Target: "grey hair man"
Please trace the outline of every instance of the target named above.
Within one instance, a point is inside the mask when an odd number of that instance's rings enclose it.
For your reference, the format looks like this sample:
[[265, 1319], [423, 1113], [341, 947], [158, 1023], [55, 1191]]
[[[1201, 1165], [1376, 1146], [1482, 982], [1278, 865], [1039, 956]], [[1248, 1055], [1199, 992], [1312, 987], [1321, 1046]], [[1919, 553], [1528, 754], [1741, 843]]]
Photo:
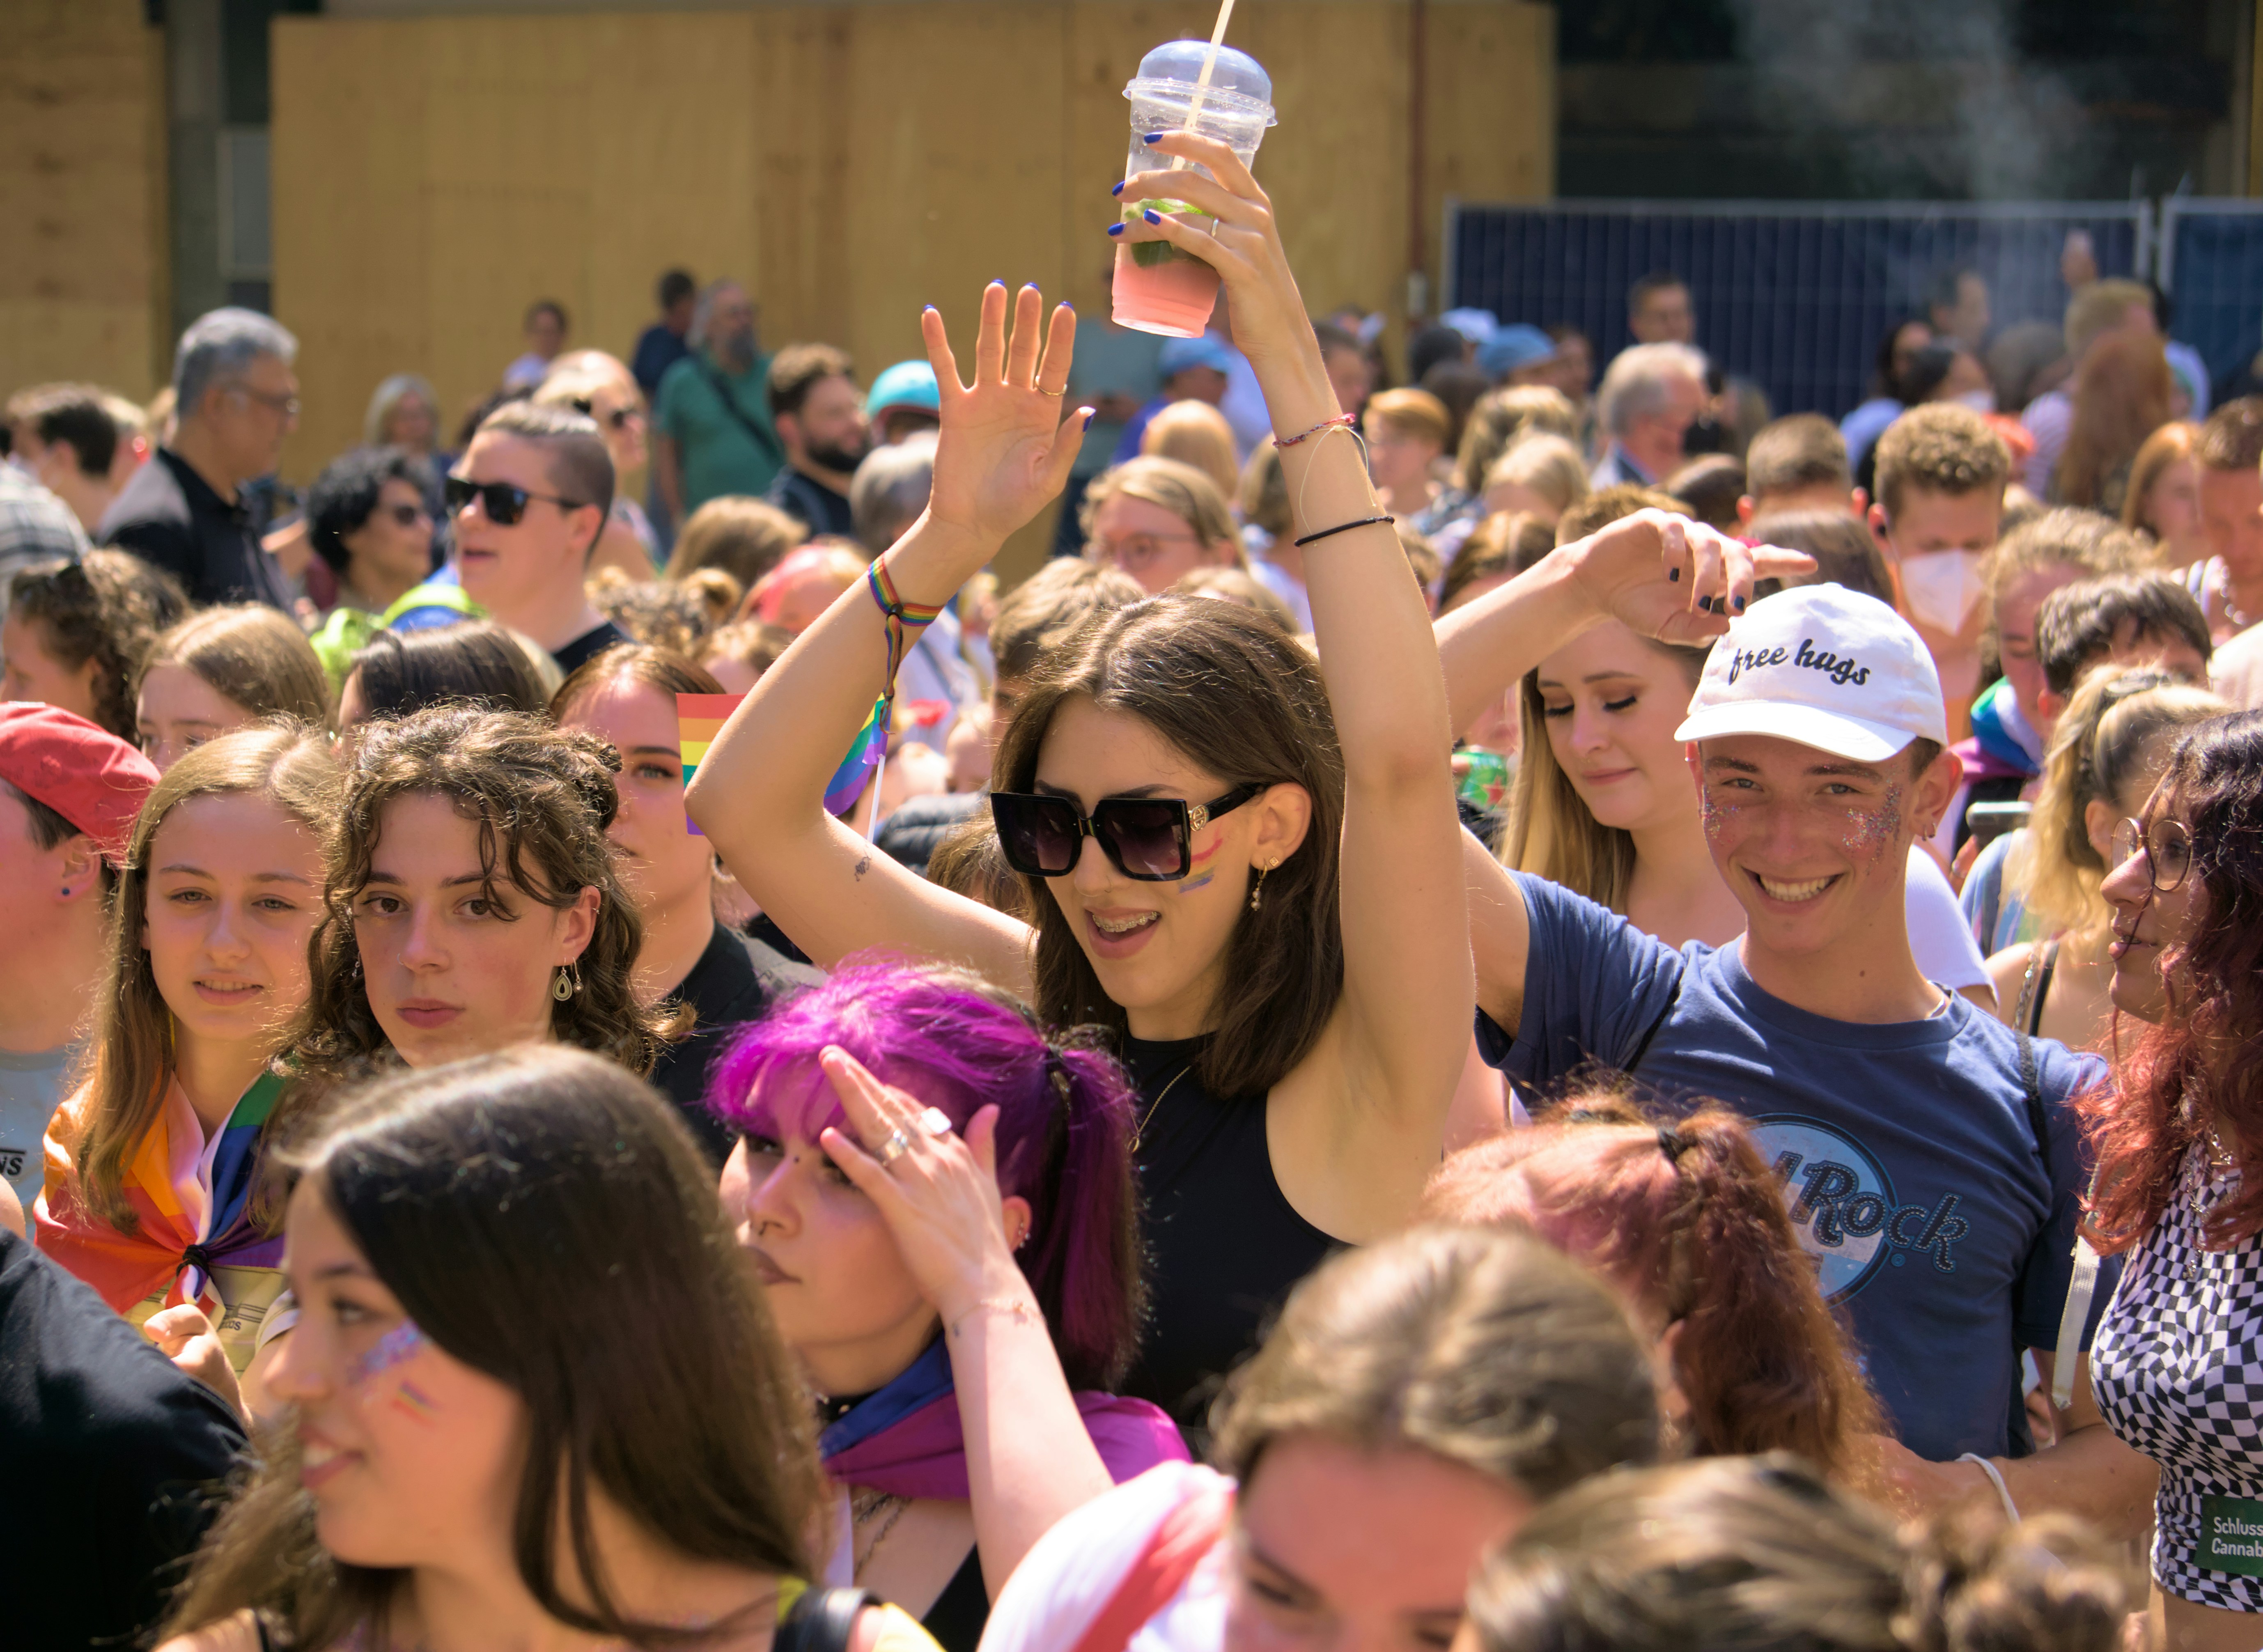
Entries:
[[124, 487], [98, 524], [96, 540], [127, 550], [177, 576], [195, 604], [259, 601], [289, 612], [290, 588], [275, 559], [263, 548], [239, 497], [242, 486], [273, 472], [299, 413], [298, 384], [292, 369], [298, 341], [271, 317], [233, 307], [207, 313], [184, 332], [177, 350], [174, 375], [177, 427], [174, 436]]
[[690, 351], [662, 376], [649, 429], [654, 482], [671, 521], [681, 522], [711, 499], [728, 494], [763, 495], [785, 463], [785, 451], [773, 422], [768, 391], [770, 359], [761, 352], [756, 333], [756, 309], [743, 285], [727, 278], [712, 282], [698, 294], [686, 341]]
[[1609, 449], [1590, 478], [1595, 489], [1626, 483], [1652, 487], [1678, 467], [1683, 458], [1685, 434], [1704, 410], [1707, 358], [1694, 347], [1675, 342], [1637, 344], [1621, 352], [1609, 364], [1597, 393], [1598, 419], [1609, 438]]

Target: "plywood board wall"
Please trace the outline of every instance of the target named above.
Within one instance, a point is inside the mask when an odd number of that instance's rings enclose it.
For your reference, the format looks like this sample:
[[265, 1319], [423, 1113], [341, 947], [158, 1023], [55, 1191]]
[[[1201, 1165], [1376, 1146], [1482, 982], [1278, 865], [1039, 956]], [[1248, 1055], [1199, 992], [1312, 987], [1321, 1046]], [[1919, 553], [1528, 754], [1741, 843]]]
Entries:
[[29, 384], [56, 379], [90, 379], [141, 400], [156, 388], [170, 342], [158, 337], [157, 314], [163, 300], [163, 143], [162, 35], [144, 25], [141, 0], [11, 0], [0, 10], [0, 396]]
[[[285, 465], [300, 480], [358, 437], [369, 393], [389, 372], [416, 370], [435, 381], [452, 425], [517, 352], [521, 312], [538, 296], [560, 299], [573, 314], [573, 342], [625, 352], [653, 314], [652, 284], [669, 266], [745, 279], [759, 304], [764, 347], [820, 337], [848, 347], [864, 376], [918, 351], [918, 311], [931, 301], [962, 325], [986, 279], [1032, 280], [1087, 308], [1096, 306], [1128, 126], [1122, 87], [1152, 45], [1209, 30], [1211, 0], [909, 0], [884, 5], [758, 5], [741, 11], [362, 19], [286, 17], [275, 24], [273, 162], [276, 310], [303, 340], [304, 420]], [[1409, 9], [1403, 0], [1242, 0], [1233, 37], [1272, 72], [1280, 120], [1259, 157], [1309, 304], [1399, 310], [1407, 267]], [[1493, 199], [1543, 194], [1552, 174], [1552, 12], [1521, 0], [1451, 0], [1428, 7], [1431, 125], [1424, 211], [1435, 224], [1444, 190]]]

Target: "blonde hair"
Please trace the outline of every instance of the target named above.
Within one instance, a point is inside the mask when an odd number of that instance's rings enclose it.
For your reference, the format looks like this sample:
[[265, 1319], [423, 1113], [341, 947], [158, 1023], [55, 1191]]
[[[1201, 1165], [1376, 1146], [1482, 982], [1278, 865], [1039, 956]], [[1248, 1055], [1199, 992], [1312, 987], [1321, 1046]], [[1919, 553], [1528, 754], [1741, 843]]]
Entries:
[[1523, 487], [1539, 494], [1553, 506], [1558, 517], [1589, 494], [1587, 472], [1577, 447], [1568, 439], [1549, 433], [1536, 431], [1524, 435], [1502, 454], [1484, 477], [1485, 490], [1501, 485]]
[[1385, 391], [1372, 396], [1364, 406], [1362, 416], [1371, 424], [1377, 421], [1388, 425], [1398, 434], [1413, 439], [1431, 441], [1443, 453], [1452, 433], [1452, 417], [1443, 402], [1428, 392], [1417, 388], [1402, 388]]
[[1215, 406], [1189, 398], [1168, 405], [1155, 415], [1141, 437], [1140, 453], [1186, 462], [1209, 477], [1229, 499], [1239, 489], [1240, 475], [1231, 426]]
[[1089, 484], [1080, 508], [1080, 527], [1088, 541], [1096, 514], [1111, 499], [1119, 495], [1157, 506], [1185, 522], [1206, 547], [1232, 546], [1239, 565], [1246, 566], [1226, 495], [1207, 473], [1182, 461], [1165, 457], [1142, 456], [1105, 470]]
[[1244, 523], [1260, 529], [1277, 539], [1287, 534], [1292, 524], [1292, 511], [1279, 454], [1273, 442], [1261, 440], [1241, 473], [1235, 502]]
[[[1537, 875], [1621, 913], [1624, 912], [1637, 857], [1630, 833], [1599, 823], [1553, 755], [1536, 666], [1521, 679], [1516, 691], [1522, 743], [1497, 856], [1509, 868]], [[1557, 544], [1560, 545], [1646, 508], [1687, 516], [1687, 505], [1654, 491], [1623, 484], [1592, 494], [1557, 525]], [[1702, 675], [1708, 651], [1643, 638], [1645, 643], [1682, 667], [1693, 689]]]
[[1897, 418], [1877, 439], [1875, 494], [1891, 519], [1898, 514], [1910, 488], [1957, 497], [1986, 492], [2000, 497], [2011, 473], [2011, 454], [2004, 441], [1979, 414], [1956, 402], [1934, 402], [1913, 408]]
[[2225, 714], [2234, 708], [2205, 689], [2185, 684], [2160, 670], [2122, 671], [2106, 664], [2093, 670], [2078, 687], [2057, 725], [2029, 827], [2008, 854], [2006, 882], [2052, 930], [2094, 934], [2108, 923], [2111, 914], [2100, 890], [2109, 869], [2091, 842], [2086, 811], [2090, 801], [2103, 801], [2118, 812], [2160, 736]]

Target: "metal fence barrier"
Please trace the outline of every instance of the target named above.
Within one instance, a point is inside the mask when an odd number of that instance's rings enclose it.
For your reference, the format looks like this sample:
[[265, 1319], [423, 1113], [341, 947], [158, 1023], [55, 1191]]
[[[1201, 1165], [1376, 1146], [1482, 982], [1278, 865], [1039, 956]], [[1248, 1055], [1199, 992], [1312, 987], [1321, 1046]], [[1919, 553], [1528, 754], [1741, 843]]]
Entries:
[[2221, 384], [2251, 363], [2263, 347], [2263, 201], [2252, 199], [2169, 197], [2162, 205], [2158, 280], [2173, 302], [2173, 334], [2201, 352], [2213, 379]]
[[[1631, 283], [1654, 270], [1672, 271], [1690, 284], [1699, 343], [1727, 371], [1759, 383], [1778, 414], [1812, 409], [1839, 417], [1868, 396], [1877, 350], [1890, 326], [1921, 310], [1926, 285], [1941, 270], [1969, 265], [1988, 281], [1995, 328], [2030, 319], [2060, 322], [2069, 294], [2058, 268], [2068, 232], [2087, 231], [2104, 276], [2151, 273], [2154, 260], [2154, 208], [2139, 202], [1979, 204], [1566, 201], [1522, 206], [1447, 205], [1445, 303], [1491, 309], [1503, 322], [1573, 323], [1592, 339], [1600, 364], [1629, 343], [1625, 299]], [[2238, 278], [2252, 295], [2263, 264], [2263, 214], [2238, 227], [2247, 260]], [[2180, 226], [2191, 234], [2204, 223], [2196, 214]], [[2256, 332], [2251, 303], [2246, 334]]]

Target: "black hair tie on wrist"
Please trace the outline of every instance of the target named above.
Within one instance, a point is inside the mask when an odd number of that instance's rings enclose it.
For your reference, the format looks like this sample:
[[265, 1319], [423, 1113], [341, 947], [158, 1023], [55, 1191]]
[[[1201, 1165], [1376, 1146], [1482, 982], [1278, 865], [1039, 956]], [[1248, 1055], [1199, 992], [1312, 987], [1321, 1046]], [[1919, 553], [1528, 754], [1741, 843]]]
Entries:
[[1348, 522], [1306, 535], [1293, 541], [1294, 546], [1302, 547], [1329, 537], [1364, 526], [1392, 523], [1395, 519], [1388, 515], [1379, 515]]

